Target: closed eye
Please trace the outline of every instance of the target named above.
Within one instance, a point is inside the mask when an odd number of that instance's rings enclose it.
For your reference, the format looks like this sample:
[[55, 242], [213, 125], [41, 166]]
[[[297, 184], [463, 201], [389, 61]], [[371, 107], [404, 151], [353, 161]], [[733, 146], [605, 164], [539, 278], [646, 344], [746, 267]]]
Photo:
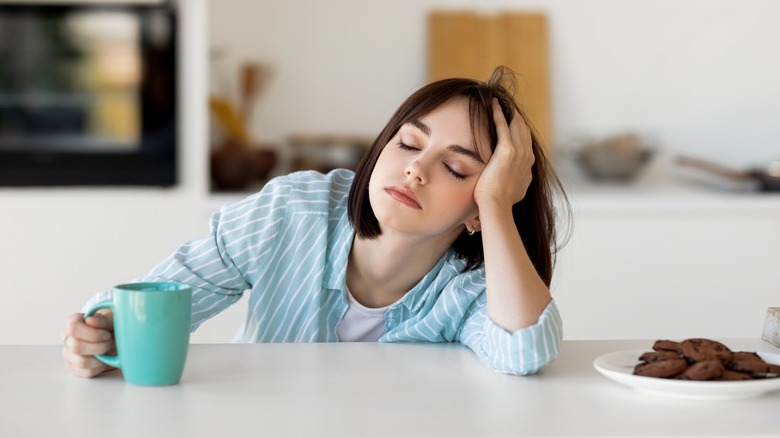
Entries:
[[415, 150], [419, 150], [419, 149], [406, 144], [399, 140], [397, 144], [400, 149], [410, 151]]
[[460, 180], [465, 180], [466, 176], [459, 173], [453, 170], [450, 166], [445, 163], [443, 163], [443, 165], [448, 172], [457, 179]]

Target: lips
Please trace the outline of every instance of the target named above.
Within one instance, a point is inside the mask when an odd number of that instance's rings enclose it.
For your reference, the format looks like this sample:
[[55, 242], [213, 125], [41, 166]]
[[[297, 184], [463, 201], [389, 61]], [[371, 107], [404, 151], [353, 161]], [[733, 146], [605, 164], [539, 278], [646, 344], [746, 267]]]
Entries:
[[422, 209], [420, 202], [414, 191], [403, 185], [387, 187], [385, 191], [394, 199], [399, 202], [412, 208]]

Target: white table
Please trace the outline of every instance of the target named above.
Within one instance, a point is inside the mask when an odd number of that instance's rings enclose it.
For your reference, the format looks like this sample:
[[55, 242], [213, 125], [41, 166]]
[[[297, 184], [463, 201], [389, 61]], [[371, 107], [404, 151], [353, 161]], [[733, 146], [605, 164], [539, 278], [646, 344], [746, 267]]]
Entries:
[[[367, 344], [192, 344], [181, 385], [157, 388], [127, 386], [117, 372], [91, 380], [70, 377], [63, 369], [59, 346], [0, 346], [0, 437], [150, 437], [409, 436], [780, 436], [780, 390], [755, 398], [727, 401], [684, 400], [642, 393], [610, 381], [593, 369], [592, 361], [601, 354], [628, 349], [649, 349], [653, 341], [566, 341], [558, 359], [536, 375], [521, 377], [498, 374], [479, 362], [470, 351], [459, 345], [405, 344], [397, 345]], [[757, 340], [723, 340], [734, 349], [780, 353], [780, 349]]]

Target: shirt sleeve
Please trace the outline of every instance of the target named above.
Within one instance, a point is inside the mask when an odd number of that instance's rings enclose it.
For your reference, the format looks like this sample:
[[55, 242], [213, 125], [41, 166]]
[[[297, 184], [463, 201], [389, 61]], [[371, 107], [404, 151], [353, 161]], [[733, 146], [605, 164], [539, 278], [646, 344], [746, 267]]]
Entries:
[[557, 357], [562, 339], [562, 322], [554, 300], [550, 301], [535, 324], [511, 333], [499, 326], [488, 316], [486, 296], [483, 292], [472, 304], [467, 313], [466, 318], [458, 334], [458, 340], [472, 350], [486, 364], [499, 372], [517, 375], [526, 375], [534, 373]]
[[[263, 256], [270, 253], [281, 223], [284, 218], [290, 183], [288, 178], [283, 177], [272, 180], [264, 186], [263, 190], [237, 203], [222, 207], [211, 215], [209, 235], [184, 243], [171, 255], [156, 266], [146, 276], [133, 280], [141, 282], [172, 281], [188, 285], [193, 289], [192, 304], [192, 330], [239, 300], [245, 290], [251, 288], [252, 270], [264, 265]], [[84, 308], [111, 298], [111, 291], [103, 291], [91, 298]]]

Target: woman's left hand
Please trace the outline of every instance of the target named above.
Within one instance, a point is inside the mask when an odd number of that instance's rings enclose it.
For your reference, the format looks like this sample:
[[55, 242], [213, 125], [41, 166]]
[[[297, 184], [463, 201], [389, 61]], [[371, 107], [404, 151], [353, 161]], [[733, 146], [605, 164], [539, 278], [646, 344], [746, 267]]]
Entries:
[[516, 110], [511, 125], [507, 123], [497, 99], [492, 100], [493, 115], [497, 132], [497, 145], [491, 157], [483, 171], [475, 187], [474, 197], [478, 207], [487, 202], [493, 202], [510, 207], [523, 199], [532, 180], [532, 174], [531, 170], [535, 160], [532, 147], [532, 138], [530, 130], [520, 114]]

